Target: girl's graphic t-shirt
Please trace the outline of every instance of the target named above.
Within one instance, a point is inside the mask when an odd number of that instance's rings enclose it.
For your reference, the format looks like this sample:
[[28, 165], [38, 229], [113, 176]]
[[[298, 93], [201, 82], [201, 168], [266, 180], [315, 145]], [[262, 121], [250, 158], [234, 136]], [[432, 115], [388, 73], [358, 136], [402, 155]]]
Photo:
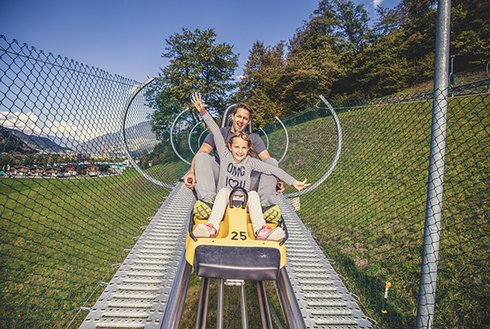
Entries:
[[250, 177], [252, 170], [266, 174], [270, 174], [275, 176], [289, 185], [292, 185], [295, 179], [280, 168], [270, 165], [258, 159], [253, 158], [249, 156], [245, 157], [240, 163], [236, 163], [232, 155], [232, 154], [226, 146], [224, 139], [217, 124], [208, 113], [202, 116], [213, 135], [217, 151], [220, 157], [220, 170], [217, 191], [224, 187], [228, 187], [232, 189], [236, 187], [241, 187], [248, 191], [249, 191], [251, 182]]

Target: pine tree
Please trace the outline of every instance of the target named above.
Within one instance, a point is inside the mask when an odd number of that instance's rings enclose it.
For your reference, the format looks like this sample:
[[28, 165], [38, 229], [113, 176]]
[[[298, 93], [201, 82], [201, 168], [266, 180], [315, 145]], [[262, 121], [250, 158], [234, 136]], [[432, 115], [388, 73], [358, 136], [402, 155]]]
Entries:
[[329, 1], [322, 1], [311, 17], [290, 41], [286, 67], [281, 80], [282, 89], [282, 97], [287, 113], [297, 112], [315, 105], [318, 101], [318, 95], [322, 94], [327, 95], [331, 92], [332, 85], [338, 78], [341, 73], [340, 57], [335, 49], [340, 42], [340, 37], [335, 32], [337, 20], [332, 5]]
[[481, 69], [490, 58], [490, 24], [487, 23], [490, 21], [490, 2], [477, 0], [453, 0], [451, 10], [451, 54], [457, 55], [455, 57], [456, 67], [463, 68], [476, 68]]
[[280, 80], [282, 76], [284, 68], [284, 43], [280, 42], [276, 45], [272, 47], [267, 47], [261, 42], [255, 42], [250, 53], [245, 67], [244, 74], [239, 84], [239, 90], [235, 97], [235, 101], [244, 101], [251, 105], [254, 110], [254, 126], [262, 126], [274, 120], [274, 116], [279, 116], [283, 113], [280, 97]]

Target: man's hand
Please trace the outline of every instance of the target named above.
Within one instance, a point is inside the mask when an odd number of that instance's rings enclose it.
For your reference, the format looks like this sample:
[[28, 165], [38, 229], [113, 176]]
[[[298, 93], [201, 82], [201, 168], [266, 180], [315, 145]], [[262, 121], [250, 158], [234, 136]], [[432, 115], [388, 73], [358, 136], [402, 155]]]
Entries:
[[285, 190], [285, 183], [282, 181], [277, 181], [276, 188], [276, 195], [278, 195], [284, 192]]
[[190, 172], [189, 172], [184, 176], [183, 180], [186, 187], [190, 189], [193, 189], [196, 183], [196, 179], [194, 174]]
[[311, 184], [307, 183], [309, 184], [306, 183], [307, 179], [306, 178], [303, 182], [297, 181], [296, 180], [293, 182], [293, 186], [299, 191], [311, 185]]

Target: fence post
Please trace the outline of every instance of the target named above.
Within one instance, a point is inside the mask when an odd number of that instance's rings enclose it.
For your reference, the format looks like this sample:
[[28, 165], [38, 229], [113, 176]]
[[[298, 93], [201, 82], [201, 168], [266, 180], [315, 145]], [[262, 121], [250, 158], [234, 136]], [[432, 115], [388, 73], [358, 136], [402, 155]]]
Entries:
[[418, 300], [417, 321], [416, 328], [432, 328], [434, 319], [437, 271], [440, 236], [440, 226], [442, 214], [442, 206], [446, 136], [448, 77], [449, 58], [450, 10], [451, 5], [450, 0], [438, 0], [435, 64], [434, 91], [434, 97], [432, 111], [432, 116], [429, 172], [425, 218], [424, 240], [421, 269], [421, 277]]

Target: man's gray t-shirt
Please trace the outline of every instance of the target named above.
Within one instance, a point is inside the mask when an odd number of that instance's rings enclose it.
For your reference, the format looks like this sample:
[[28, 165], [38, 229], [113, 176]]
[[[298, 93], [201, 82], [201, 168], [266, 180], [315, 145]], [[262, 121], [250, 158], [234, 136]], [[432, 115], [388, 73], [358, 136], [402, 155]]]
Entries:
[[[256, 171], [267, 174], [272, 174], [289, 185], [292, 185], [295, 179], [280, 168], [273, 166], [262, 161], [248, 156], [240, 162], [236, 163], [231, 153], [227, 147], [221, 134], [215, 138], [217, 153], [221, 154], [222, 159], [221, 160], [217, 191], [224, 187], [228, 187], [232, 189], [236, 187], [242, 187], [249, 191], [251, 182], [250, 175], [252, 171]], [[210, 115], [207, 113], [202, 117], [213, 134], [220, 134], [220, 129]]]
[[[252, 142], [253, 148], [257, 155], [267, 149], [263, 141], [258, 134], [252, 132], [249, 136]], [[233, 134], [231, 131], [231, 127], [223, 127], [219, 128], [222, 136], [227, 144]], [[208, 144], [216, 151], [216, 145], [213, 134], [209, 133], [203, 142]], [[215, 158], [218, 163], [220, 163], [219, 155], [215, 151]]]

